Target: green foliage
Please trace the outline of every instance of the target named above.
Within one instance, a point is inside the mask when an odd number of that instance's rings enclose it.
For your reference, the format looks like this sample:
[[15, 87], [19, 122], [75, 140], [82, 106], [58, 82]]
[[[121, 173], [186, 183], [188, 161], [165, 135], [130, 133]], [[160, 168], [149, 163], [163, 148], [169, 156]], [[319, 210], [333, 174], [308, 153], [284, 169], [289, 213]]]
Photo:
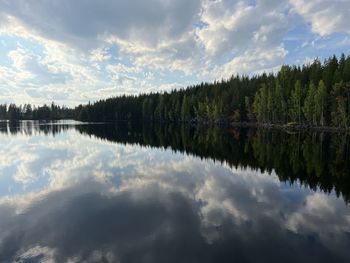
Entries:
[[254, 111], [257, 117], [257, 120], [260, 122], [267, 122], [268, 120], [268, 89], [266, 85], [264, 83], [262, 87], [257, 93], [253, 104]]
[[181, 119], [182, 121], [186, 121], [188, 118], [190, 114], [190, 106], [189, 101], [186, 95], [185, 95], [182, 102], [181, 111]]
[[302, 81], [298, 80], [297, 81], [291, 95], [290, 107], [289, 110], [290, 114], [290, 118], [292, 122], [296, 122], [301, 123], [302, 105], [302, 89], [301, 82]]
[[285, 99], [283, 93], [282, 87], [278, 80], [276, 82], [275, 89], [274, 100], [274, 104], [275, 106], [273, 110], [275, 115], [274, 122], [281, 123], [286, 123], [287, 115], [287, 107]]
[[316, 120], [316, 124], [321, 124], [319, 125], [324, 126], [325, 122], [325, 110], [326, 104], [325, 106], [327, 93], [326, 91], [326, 87], [323, 81], [324, 80], [320, 80], [318, 87], [316, 91], [315, 98], [315, 108]]
[[303, 110], [306, 120], [309, 124], [316, 124], [316, 117], [315, 102], [315, 98], [316, 90], [315, 86], [312, 81], [309, 85], [307, 95], [303, 106]]
[[347, 117], [346, 106], [346, 102], [344, 97], [338, 97], [336, 100], [336, 108], [334, 112], [332, 112], [332, 120], [334, 125], [337, 126], [343, 127], [347, 127]]

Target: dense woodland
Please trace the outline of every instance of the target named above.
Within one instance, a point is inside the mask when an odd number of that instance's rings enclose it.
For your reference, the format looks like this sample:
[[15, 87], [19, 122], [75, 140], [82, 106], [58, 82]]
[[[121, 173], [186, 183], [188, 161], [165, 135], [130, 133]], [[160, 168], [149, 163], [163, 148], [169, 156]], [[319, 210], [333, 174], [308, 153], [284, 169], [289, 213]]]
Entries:
[[339, 58], [333, 56], [321, 63], [317, 58], [313, 63], [302, 66], [282, 66], [279, 72], [275, 74], [263, 74], [251, 77], [245, 76], [233, 76], [227, 80], [216, 81], [212, 83], [204, 83], [184, 89], [161, 93], [142, 94], [137, 96], [124, 96], [111, 98], [84, 105], [80, 105], [72, 109], [55, 105], [38, 107], [36, 108], [30, 105], [18, 106], [13, 104], [7, 105], [0, 105], [0, 119], [60, 119], [67, 118], [85, 121], [127, 121], [168, 122], [220, 123], [227, 122], [254, 122], [266, 124], [290, 124], [314, 126], [328, 126], [348, 128], [350, 124], [350, 56], [343, 55]]

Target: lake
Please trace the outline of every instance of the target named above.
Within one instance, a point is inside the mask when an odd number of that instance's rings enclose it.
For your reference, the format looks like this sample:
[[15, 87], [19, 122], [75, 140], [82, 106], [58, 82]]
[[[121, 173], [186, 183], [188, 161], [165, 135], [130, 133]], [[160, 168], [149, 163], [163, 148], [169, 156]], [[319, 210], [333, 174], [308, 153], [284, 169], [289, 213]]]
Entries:
[[120, 123], [114, 124], [85, 124], [72, 121], [48, 122], [43, 123], [26, 121], [18, 123], [0, 122], [0, 262], [212, 262], [350, 262], [350, 136], [338, 134], [313, 134], [221, 128], [198, 128], [185, 126]]

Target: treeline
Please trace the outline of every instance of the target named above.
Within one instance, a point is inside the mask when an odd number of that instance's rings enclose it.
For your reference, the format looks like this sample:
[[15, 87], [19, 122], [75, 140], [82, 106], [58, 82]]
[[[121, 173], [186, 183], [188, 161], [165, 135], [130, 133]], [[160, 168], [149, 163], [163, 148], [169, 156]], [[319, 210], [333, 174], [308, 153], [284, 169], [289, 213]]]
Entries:
[[335, 56], [329, 58], [322, 63], [317, 59], [312, 63], [301, 67], [284, 65], [277, 74], [263, 74], [251, 77], [245, 76], [233, 76], [227, 80], [217, 81], [211, 84], [205, 83], [176, 91], [135, 96], [126, 96], [101, 100], [95, 103], [77, 107], [77, 119], [82, 120], [102, 121], [131, 120], [170, 122], [255, 122], [267, 124], [285, 124], [292, 123], [301, 125], [349, 127], [350, 121], [350, 56], [346, 57], [343, 53], [339, 59]]
[[350, 124], [350, 57], [343, 54], [339, 59], [335, 56], [329, 58], [322, 63], [317, 59], [312, 63], [302, 66], [282, 66], [279, 72], [275, 74], [263, 74], [250, 77], [236, 75], [227, 80], [216, 81], [212, 83], [203, 83], [183, 89], [170, 92], [145, 94], [129, 96], [126, 95], [102, 100], [84, 105], [80, 105], [72, 109], [55, 105], [34, 108], [29, 105], [17, 107], [13, 104], [8, 106], [2, 105], [0, 111], [0, 118], [11, 119], [58, 119], [69, 118], [84, 121], [123, 121], [158, 122], [207, 122], [211, 123], [234, 122], [257, 122], [263, 124], [291, 124], [313, 126], [328, 126], [348, 128]]
[[53, 103], [50, 105], [45, 105], [37, 107], [30, 104], [26, 104], [18, 106], [14, 104], [0, 104], [0, 120], [49, 120], [70, 119], [76, 119], [76, 113], [75, 109], [71, 109], [67, 107], [63, 106], [56, 105]]

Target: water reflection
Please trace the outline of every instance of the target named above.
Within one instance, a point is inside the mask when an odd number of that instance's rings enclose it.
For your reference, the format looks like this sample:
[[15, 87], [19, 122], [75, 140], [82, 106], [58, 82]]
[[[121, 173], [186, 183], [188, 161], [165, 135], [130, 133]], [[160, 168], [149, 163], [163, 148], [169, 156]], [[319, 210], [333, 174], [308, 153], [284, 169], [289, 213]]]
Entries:
[[[336, 171], [343, 171], [334, 182], [322, 178], [332, 165], [324, 163], [321, 175], [312, 169], [314, 175], [301, 163], [300, 168], [279, 174], [288, 162], [285, 155], [292, 143], [288, 142], [281, 146], [277, 139], [281, 136], [300, 139], [298, 145], [308, 145], [304, 142], [310, 139], [312, 143], [322, 142], [320, 153], [318, 157], [331, 163], [341, 157], [327, 158], [324, 149], [333, 149], [334, 140], [332, 136], [322, 138], [303, 135], [264, 134], [247, 131], [222, 133], [211, 129], [204, 131], [182, 127], [153, 127], [153, 131], [145, 127], [131, 127], [108, 125], [38, 125], [34, 123], [28, 131], [18, 128], [11, 135], [8, 128], [0, 136], [0, 262], [233, 262], [348, 262], [350, 258], [350, 210], [343, 198], [338, 198], [331, 189], [335, 188], [346, 197], [346, 183], [343, 187], [339, 182], [348, 182], [346, 174], [347, 161], [343, 159]], [[338, 136], [337, 141], [348, 140]], [[183, 155], [184, 150], [193, 155]], [[323, 187], [325, 180], [330, 187]], [[166, 150], [158, 146], [172, 147]], [[274, 157], [273, 152], [282, 156]], [[282, 163], [271, 159], [278, 158]], [[212, 158], [204, 160], [198, 157]]]

